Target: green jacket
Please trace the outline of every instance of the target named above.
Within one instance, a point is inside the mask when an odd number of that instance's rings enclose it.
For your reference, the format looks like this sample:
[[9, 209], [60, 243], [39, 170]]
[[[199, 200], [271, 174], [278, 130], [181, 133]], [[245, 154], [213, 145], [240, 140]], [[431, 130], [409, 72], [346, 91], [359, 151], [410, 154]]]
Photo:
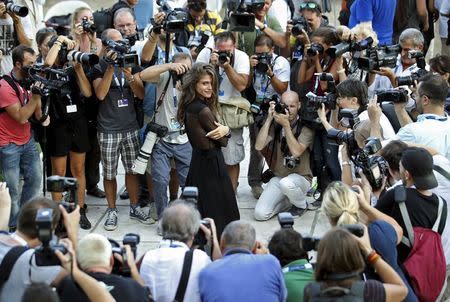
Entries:
[[[255, 52], [255, 48], [254, 44], [257, 36], [259, 36], [263, 34], [259, 29], [254, 29], [256, 30], [252, 32], [248, 32], [240, 33], [239, 36], [238, 45], [238, 49], [239, 49], [247, 53], [249, 57], [253, 55]], [[265, 17], [265, 22], [268, 28], [270, 28], [275, 31], [278, 32], [283, 32], [283, 30], [277, 19], [267, 16]]]
[[292, 262], [287, 265], [282, 269], [284, 277], [285, 283], [288, 293], [286, 302], [303, 302], [303, 293], [304, 289], [308, 283], [314, 281], [314, 271], [311, 264], [305, 259], [301, 259]]

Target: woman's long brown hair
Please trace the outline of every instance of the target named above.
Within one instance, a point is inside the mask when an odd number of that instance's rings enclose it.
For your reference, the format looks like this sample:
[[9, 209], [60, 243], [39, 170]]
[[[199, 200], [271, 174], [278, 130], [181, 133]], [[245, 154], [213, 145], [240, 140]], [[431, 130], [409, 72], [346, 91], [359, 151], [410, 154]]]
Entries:
[[185, 114], [187, 106], [197, 99], [200, 98], [196, 91], [196, 86], [197, 84], [203, 76], [207, 75], [211, 76], [212, 80], [212, 93], [211, 97], [204, 103], [209, 107], [213, 114], [217, 116], [218, 110], [218, 79], [217, 74], [215, 69], [212, 65], [203, 63], [195, 63], [192, 67], [186, 74], [183, 79], [182, 92], [180, 99], [179, 106], [178, 104], [177, 118], [180, 124], [184, 124], [185, 118]]

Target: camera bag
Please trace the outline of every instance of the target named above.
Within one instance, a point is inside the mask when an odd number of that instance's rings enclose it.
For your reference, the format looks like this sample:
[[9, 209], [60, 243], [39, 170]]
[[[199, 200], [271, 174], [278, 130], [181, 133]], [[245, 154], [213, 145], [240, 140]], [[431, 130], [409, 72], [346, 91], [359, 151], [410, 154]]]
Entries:
[[192, 250], [188, 250], [185, 254], [182, 271], [179, 282], [175, 297], [173, 302], [182, 302], [184, 299], [185, 294], [186, 290], [192, 265], [193, 256], [193, 252]]
[[14, 265], [18, 259], [24, 252], [28, 250], [28, 246], [14, 246], [6, 253], [0, 265], [0, 290], [7, 281], [8, 280], [14, 266]]
[[228, 126], [231, 129], [239, 129], [250, 125], [254, 123], [253, 115], [250, 109], [251, 104], [248, 100], [242, 97], [232, 97], [225, 101], [219, 101], [219, 122], [224, 125]]
[[403, 236], [402, 243], [411, 248], [408, 258], [404, 261], [403, 266], [410, 279], [410, 282], [419, 301], [436, 301], [442, 290], [445, 283], [446, 273], [446, 260], [444, 254], [441, 238], [438, 230], [444, 206], [444, 200], [438, 195], [439, 200], [438, 215], [432, 229], [420, 227], [413, 227], [405, 204], [406, 198], [406, 192], [404, 186], [397, 186], [395, 189], [395, 199], [399, 206], [403, 220], [405, 224], [408, 237]]

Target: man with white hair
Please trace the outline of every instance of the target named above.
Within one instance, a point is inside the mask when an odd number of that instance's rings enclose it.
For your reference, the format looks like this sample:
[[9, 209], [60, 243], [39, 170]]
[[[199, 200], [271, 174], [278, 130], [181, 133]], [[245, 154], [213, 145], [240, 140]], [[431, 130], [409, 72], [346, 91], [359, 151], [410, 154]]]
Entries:
[[[112, 246], [106, 237], [102, 235], [93, 233], [87, 235], [79, 241], [77, 249], [77, 261], [81, 269], [92, 277], [104, 284], [116, 301], [139, 302], [152, 301], [148, 289], [139, 283], [140, 279], [133, 255], [129, 246], [126, 246], [127, 256], [132, 278], [111, 274], [115, 260], [112, 251]], [[90, 301], [83, 291], [74, 281], [69, 275], [59, 285], [57, 289], [61, 301], [81, 302]]]
[[155, 300], [159, 302], [184, 301], [195, 302], [200, 302], [200, 298], [198, 284], [198, 278], [199, 272], [211, 262], [207, 254], [199, 249], [190, 250], [193, 244], [194, 238], [200, 227], [205, 234], [206, 238], [213, 239], [213, 255], [220, 251], [217, 239], [215, 239], [215, 228], [212, 220], [209, 220], [211, 226], [212, 234], [207, 230], [205, 226], [200, 224], [200, 215], [198, 211], [192, 204], [180, 200], [171, 203], [163, 212], [160, 222], [160, 226], [162, 230], [163, 238], [158, 249], [148, 251], [143, 258], [140, 269], [140, 273], [145, 283], [149, 288]]

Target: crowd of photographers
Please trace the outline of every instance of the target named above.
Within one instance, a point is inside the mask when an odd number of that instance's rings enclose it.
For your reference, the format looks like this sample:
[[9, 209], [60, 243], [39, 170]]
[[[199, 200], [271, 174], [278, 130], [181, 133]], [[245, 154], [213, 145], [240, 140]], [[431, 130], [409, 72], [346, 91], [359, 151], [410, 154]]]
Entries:
[[[145, 28], [137, 27], [137, 1], [120, 0], [110, 10], [95, 12], [80, 6], [72, 15], [70, 32], [59, 32], [30, 21], [33, 8], [8, 2], [0, 3], [0, 18], [7, 20], [12, 37], [2, 45], [0, 92], [0, 167], [4, 183], [0, 183], [0, 226], [12, 232], [0, 235], [0, 301], [27, 301], [41, 294], [45, 301], [58, 301], [47, 285], [55, 286], [61, 301], [113, 300], [158, 301], [307, 301], [347, 295], [366, 301], [434, 301], [449, 298], [450, 231], [447, 212], [450, 195], [450, 56], [436, 55], [426, 62], [429, 18], [447, 18], [450, 12], [446, 1], [438, 2], [431, 12], [389, 0], [375, 10], [367, 1], [357, 0], [341, 13], [341, 25], [332, 26], [316, 1], [286, 1], [286, 8], [276, 0], [227, 1], [225, 12], [210, 10], [208, 0], [190, 0], [176, 8], [170, 1], [160, 0]], [[268, 251], [257, 239], [250, 223], [212, 215], [204, 220], [192, 202], [203, 193], [185, 190], [184, 201], [176, 201], [179, 187], [184, 188], [190, 168], [193, 150], [179, 113], [179, 102], [186, 93], [182, 87], [195, 63], [211, 64], [217, 74], [217, 129], [205, 135], [212, 140], [225, 128], [228, 143], [219, 147], [235, 194], [239, 185], [240, 163], [249, 156], [248, 182], [256, 202], [253, 218], [266, 221], [277, 214], [282, 228], [270, 239]], [[130, 200], [129, 218], [146, 225], [158, 222], [158, 234], [164, 237], [158, 249], [147, 252], [135, 263], [139, 235], [127, 233], [122, 244], [93, 233], [77, 241], [78, 228], [91, 229], [84, 197], [88, 194], [106, 199], [108, 205], [103, 226], [108, 232], [118, 229], [117, 178], [119, 157], [124, 167], [126, 192], [120, 195]], [[292, 228], [294, 218], [321, 207], [333, 228], [322, 239], [304, 238]], [[406, 18], [402, 10], [412, 13], [403, 28], [394, 27], [394, 18]], [[40, 188], [51, 192], [53, 201], [38, 197]], [[317, 250], [317, 263], [310, 265], [308, 251]], [[245, 154], [244, 133], [249, 133], [250, 153]], [[98, 188], [101, 161], [104, 192]], [[448, 53], [448, 39], [442, 39], [442, 53]], [[279, 16], [273, 7], [284, 7]], [[54, 236], [68, 239], [55, 241]]]

